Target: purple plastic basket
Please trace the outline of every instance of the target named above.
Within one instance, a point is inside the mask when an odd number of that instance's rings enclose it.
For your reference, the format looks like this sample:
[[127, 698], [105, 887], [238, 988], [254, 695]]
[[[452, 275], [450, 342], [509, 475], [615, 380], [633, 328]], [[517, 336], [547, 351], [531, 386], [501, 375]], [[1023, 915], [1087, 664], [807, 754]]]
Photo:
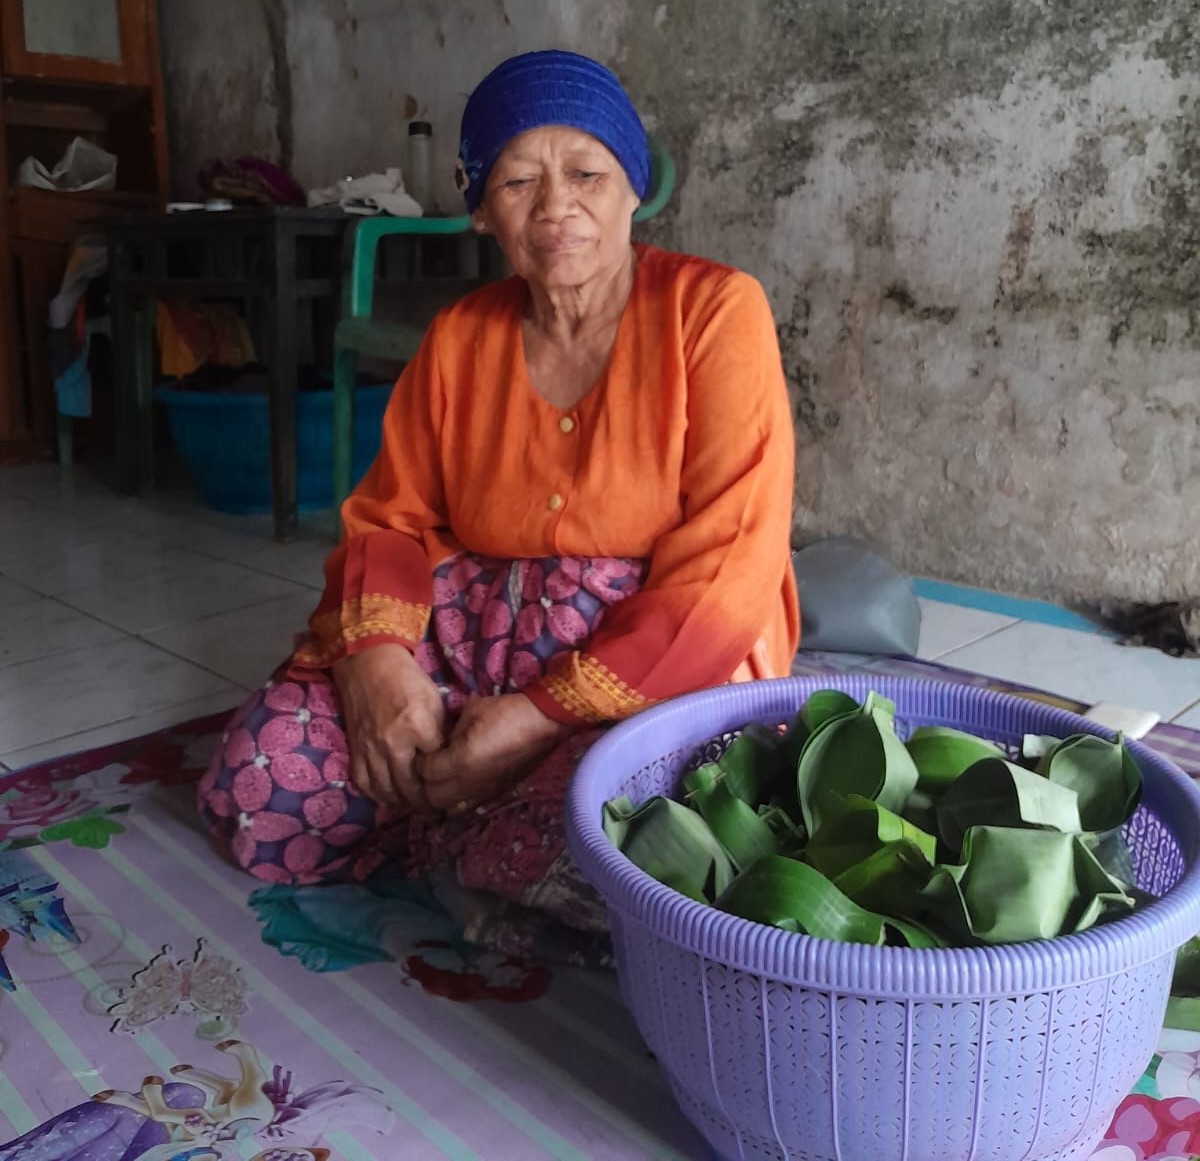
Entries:
[[901, 734], [918, 725], [950, 725], [989, 738], [1015, 752], [1024, 734], [1112, 733], [1078, 716], [1028, 699], [963, 686], [913, 680], [831, 676], [736, 684], [677, 699], [616, 726], [588, 752], [568, 792], [566, 824], [572, 856], [608, 903], [623, 996], [685, 1113], [722, 1158], [752, 1161], [1068, 1161], [1090, 1157], [1122, 1099], [1150, 1060], [1163, 1018], [1176, 949], [1200, 928], [1200, 792], [1180, 769], [1137, 743], [1129, 744], [1146, 781], [1142, 804], [1125, 828], [1139, 885], [1159, 898], [1132, 916], [1066, 938], [989, 948], [920, 950], [839, 943], [784, 932], [722, 913], [681, 896], [640, 871], [606, 839], [601, 824], [603, 803], [621, 793], [639, 802], [657, 793], [673, 793], [682, 772], [718, 755], [746, 723], [787, 721], [814, 689], [838, 688], [861, 700], [872, 689], [894, 701]]

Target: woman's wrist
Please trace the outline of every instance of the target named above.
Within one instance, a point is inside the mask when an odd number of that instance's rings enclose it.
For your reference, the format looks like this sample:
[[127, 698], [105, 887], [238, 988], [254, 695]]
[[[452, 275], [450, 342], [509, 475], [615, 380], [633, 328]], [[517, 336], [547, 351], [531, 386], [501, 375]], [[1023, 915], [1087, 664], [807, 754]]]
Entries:
[[547, 678], [543, 677], [535, 680], [522, 692], [545, 717], [567, 728], [569, 734], [595, 724], [570, 710], [549, 691]]
[[556, 744], [573, 735], [579, 728], [576, 724], [557, 720], [546, 714], [526, 693], [520, 694], [538, 717], [544, 736], [549, 744]]
[[340, 689], [348, 683], [357, 684], [364, 681], [370, 685], [390, 675], [401, 674], [410, 678], [419, 675], [427, 680], [427, 676], [417, 663], [411, 651], [404, 645], [394, 642], [377, 642], [344, 655], [329, 666], [333, 679]]
[[408, 646], [396, 641], [374, 641], [348, 649], [330, 666], [335, 670], [340, 667], [346, 669], [376, 662], [382, 658], [389, 657], [395, 662], [402, 664], [407, 660], [415, 661], [412, 651]]

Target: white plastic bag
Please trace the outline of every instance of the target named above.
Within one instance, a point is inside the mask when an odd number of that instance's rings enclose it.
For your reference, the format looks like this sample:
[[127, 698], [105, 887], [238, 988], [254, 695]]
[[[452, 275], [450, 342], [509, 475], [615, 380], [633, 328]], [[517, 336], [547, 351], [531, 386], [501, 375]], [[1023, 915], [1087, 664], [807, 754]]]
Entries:
[[311, 190], [308, 195], [308, 206], [337, 205], [349, 214], [372, 215], [383, 213], [400, 217], [418, 217], [423, 215], [423, 207], [406, 191], [401, 171], [397, 168], [390, 168], [382, 173], [373, 173], [357, 178], [347, 178], [327, 188]]
[[117, 157], [84, 138], [76, 137], [52, 171], [35, 157], [25, 158], [18, 170], [16, 184], [40, 189], [79, 192], [93, 190], [109, 190], [114, 188], [116, 180]]

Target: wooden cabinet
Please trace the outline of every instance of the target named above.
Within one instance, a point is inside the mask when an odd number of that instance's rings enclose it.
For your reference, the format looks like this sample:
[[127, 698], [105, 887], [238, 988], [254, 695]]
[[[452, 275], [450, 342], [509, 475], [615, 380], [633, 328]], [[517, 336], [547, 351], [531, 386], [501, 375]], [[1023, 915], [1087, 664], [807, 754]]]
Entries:
[[149, 87], [153, 78], [144, 0], [0, 0], [0, 14], [4, 27], [4, 71], [7, 76]]
[[[167, 153], [155, 0], [0, 0], [0, 301], [0, 463], [16, 444], [20, 453], [52, 446], [55, 413], [52, 382], [44, 350], [46, 308], [61, 280], [73, 240], [100, 220], [138, 208], [160, 208], [167, 194]], [[17, 167], [31, 155], [52, 169], [76, 136], [93, 142], [118, 157], [115, 190], [72, 193], [17, 186]]]

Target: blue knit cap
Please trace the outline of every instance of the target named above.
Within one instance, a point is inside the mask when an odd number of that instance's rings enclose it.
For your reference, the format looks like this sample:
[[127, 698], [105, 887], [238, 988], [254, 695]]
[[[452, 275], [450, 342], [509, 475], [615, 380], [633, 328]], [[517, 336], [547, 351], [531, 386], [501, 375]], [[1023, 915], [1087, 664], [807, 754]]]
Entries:
[[469, 211], [474, 211], [482, 200], [487, 178], [500, 152], [512, 138], [528, 130], [549, 125], [563, 125], [582, 130], [603, 143], [618, 159], [639, 199], [645, 195], [650, 179], [650, 155], [644, 128], [630, 100], [613, 72], [588, 57], [565, 51], [547, 50], [526, 53], [507, 59], [484, 78], [468, 99], [461, 125], [458, 183]]

